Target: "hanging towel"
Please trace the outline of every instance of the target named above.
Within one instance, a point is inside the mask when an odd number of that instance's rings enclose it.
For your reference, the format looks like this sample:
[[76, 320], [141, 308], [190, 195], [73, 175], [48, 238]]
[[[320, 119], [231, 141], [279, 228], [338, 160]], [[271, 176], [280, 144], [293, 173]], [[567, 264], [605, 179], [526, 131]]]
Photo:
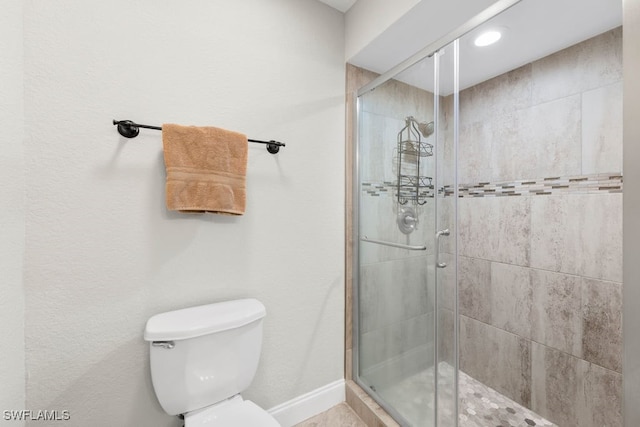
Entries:
[[246, 173], [248, 146], [247, 137], [243, 134], [214, 127], [183, 126], [174, 124], [163, 124], [162, 132], [166, 173], [166, 204], [168, 209], [184, 212], [205, 212], [234, 215], [244, 215], [246, 202]]

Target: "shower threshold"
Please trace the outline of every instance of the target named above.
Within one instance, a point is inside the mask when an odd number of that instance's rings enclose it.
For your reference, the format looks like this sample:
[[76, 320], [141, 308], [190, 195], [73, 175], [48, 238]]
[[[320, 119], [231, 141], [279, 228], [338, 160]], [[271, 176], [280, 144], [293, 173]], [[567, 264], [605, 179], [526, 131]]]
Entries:
[[[558, 427], [556, 425], [466, 374], [460, 370], [459, 375], [459, 427], [494, 427], [499, 426], [522, 427]], [[405, 417], [412, 427], [428, 427], [432, 426], [434, 400], [432, 391], [433, 377], [433, 367], [409, 376], [394, 384], [376, 385], [375, 390], [379, 395]], [[439, 385], [441, 392], [439, 405], [439, 426], [444, 427], [449, 427], [454, 423], [446, 422], [452, 419], [453, 409], [452, 395], [454, 391], [452, 387], [454, 370], [449, 364], [442, 362], [438, 365]]]

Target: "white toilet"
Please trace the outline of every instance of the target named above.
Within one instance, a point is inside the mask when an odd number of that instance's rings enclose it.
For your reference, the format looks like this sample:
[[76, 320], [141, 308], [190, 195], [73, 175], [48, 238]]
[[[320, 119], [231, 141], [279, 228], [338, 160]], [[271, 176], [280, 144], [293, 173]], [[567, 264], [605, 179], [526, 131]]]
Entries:
[[266, 313], [264, 305], [256, 299], [242, 299], [195, 307], [159, 314], [150, 318], [146, 324], [144, 339], [150, 342], [150, 363], [153, 386], [157, 397], [164, 411], [172, 415], [184, 414], [185, 427], [280, 427], [279, 423], [263, 409], [252, 402], [244, 399], [239, 394], [251, 384], [256, 372], [261, 350], [263, 319]]

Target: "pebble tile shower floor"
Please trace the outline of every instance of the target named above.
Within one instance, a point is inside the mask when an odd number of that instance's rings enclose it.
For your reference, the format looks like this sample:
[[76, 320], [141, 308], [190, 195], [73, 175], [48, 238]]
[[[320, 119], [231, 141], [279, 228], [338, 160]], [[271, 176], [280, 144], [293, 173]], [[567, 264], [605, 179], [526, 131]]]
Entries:
[[[559, 427], [554, 424], [460, 371], [459, 376], [459, 427]], [[381, 396], [406, 417], [408, 422], [415, 427], [431, 426], [431, 420], [433, 416], [433, 395], [430, 386], [433, 382], [433, 369], [428, 369], [388, 386], [375, 386], [377, 393]], [[448, 380], [453, 378], [453, 368], [445, 363], [439, 363], [439, 377]], [[446, 414], [442, 414], [441, 420], [452, 419]], [[452, 405], [445, 404], [441, 406], [452, 411]], [[444, 390], [452, 390], [444, 383]], [[443, 398], [451, 400], [451, 393]]]

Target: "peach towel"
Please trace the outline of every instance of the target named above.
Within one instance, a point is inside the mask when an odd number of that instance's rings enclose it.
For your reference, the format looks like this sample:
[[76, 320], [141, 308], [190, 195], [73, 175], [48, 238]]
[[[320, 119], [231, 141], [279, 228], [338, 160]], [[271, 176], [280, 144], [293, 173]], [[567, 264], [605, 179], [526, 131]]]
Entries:
[[166, 173], [166, 204], [168, 209], [184, 212], [206, 212], [235, 215], [244, 215], [246, 202], [246, 174], [248, 147], [247, 137], [243, 134], [214, 127], [183, 126], [174, 124], [163, 124], [162, 132]]

